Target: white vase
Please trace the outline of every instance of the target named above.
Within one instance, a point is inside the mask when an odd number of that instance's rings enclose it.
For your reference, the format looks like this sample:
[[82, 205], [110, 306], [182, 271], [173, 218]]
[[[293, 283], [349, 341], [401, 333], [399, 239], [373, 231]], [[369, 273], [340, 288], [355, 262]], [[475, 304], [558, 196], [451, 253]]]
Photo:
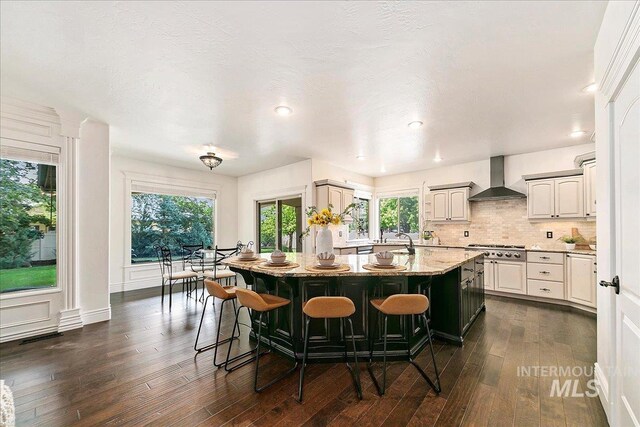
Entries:
[[316, 253], [319, 254], [325, 252], [333, 253], [333, 237], [331, 232], [327, 226], [320, 226], [320, 227], [316, 235]]
[[565, 246], [566, 244], [566, 250], [575, 250], [576, 245], [575, 243], [573, 244], [566, 243]]

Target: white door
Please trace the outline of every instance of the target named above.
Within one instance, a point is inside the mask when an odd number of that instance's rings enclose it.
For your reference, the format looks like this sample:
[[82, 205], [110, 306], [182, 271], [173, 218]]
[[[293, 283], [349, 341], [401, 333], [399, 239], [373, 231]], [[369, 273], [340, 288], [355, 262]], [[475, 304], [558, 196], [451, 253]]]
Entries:
[[447, 220], [448, 216], [448, 193], [447, 189], [442, 191], [438, 191], [432, 192], [432, 221], [443, 221]]
[[567, 271], [567, 278], [568, 300], [588, 306], [595, 307], [596, 303], [596, 293], [595, 260], [594, 256], [586, 255], [568, 254]]
[[583, 176], [571, 176], [573, 177], [555, 178], [555, 217], [566, 218], [584, 217], [584, 200], [583, 202], [584, 193]]
[[585, 189], [584, 193], [585, 201], [585, 216], [590, 217], [596, 217], [596, 162], [590, 162], [583, 165], [584, 171], [584, 185]]
[[555, 214], [554, 203], [554, 194], [555, 184], [553, 179], [543, 180], [532, 181], [528, 183], [528, 218], [553, 218]]
[[495, 275], [495, 290], [498, 291], [522, 294], [526, 294], [526, 263], [522, 262], [506, 261], [496, 261], [494, 273]]
[[614, 193], [615, 263], [615, 273], [619, 279], [619, 293], [616, 303], [616, 370], [614, 397], [615, 424], [622, 426], [640, 425], [640, 378], [638, 358], [640, 351], [640, 267], [638, 247], [640, 240], [640, 103], [640, 67], [637, 60], [634, 68], [618, 93], [611, 107], [610, 122], [613, 133], [613, 164], [614, 184], [610, 191]]
[[456, 220], [463, 221], [468, 220], [467, 205], [468, 207], [468, 189], [460, 188], [456, 189], [449, 190], [449, 220]]

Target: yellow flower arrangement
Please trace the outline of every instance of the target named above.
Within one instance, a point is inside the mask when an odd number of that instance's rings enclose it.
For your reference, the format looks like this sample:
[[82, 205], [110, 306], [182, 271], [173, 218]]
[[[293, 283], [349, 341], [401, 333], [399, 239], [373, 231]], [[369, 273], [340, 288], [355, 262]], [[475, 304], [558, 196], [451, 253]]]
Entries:
[[303, 235], [308, 235], [311, 227], [315, 225], [318, 226], [338, 225], [343, 222], [345, 216], [351, 213], [356, 204], [349, 204], [342, 213], [338, 214], [332, 212], [333, 205], [331, 205], [318, 211], [315, 205], [309, 208], [306, 213], [308, 218], [307, 223], [308, 226]]

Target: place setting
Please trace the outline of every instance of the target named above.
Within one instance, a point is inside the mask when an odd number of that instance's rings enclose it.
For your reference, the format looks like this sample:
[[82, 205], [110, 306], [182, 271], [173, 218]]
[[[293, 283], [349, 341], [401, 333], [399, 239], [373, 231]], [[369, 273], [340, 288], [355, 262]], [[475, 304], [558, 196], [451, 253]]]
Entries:
[[253, 241], [249, 241], [246, 245], [242, 247], [237, 257], [234, 258], [234, 261], [247, 262], [247, 263], [252, 262], [261, 261], [262, 259], [261, 257], [257, 256], [253, 249], [254, 243]]
[[364, 264], [361, 268], [371, 271], [401, 271], [406, 270], [406, 266], [403, 266], [393, 263], [395, 255], [389, 251], [383, 251], [375, 254], [376, 262], [372, 263]]
[[286, 254], [279, 250], [275, 250], [270, 256], [270, 258], [263, 263], [257, 266], [261, 268], [278, 269], [292, 269], [300, 266], [299, 264], [286, 259]]
[[305, 270], [312, 272], [344, 272], [350, 270], [350, 266], [346, 264], [335, 263], [335, 254], [328, 252], [322, 252], [317, 255], [316, 260], [316, 264], [312, 265], [305, 266]]

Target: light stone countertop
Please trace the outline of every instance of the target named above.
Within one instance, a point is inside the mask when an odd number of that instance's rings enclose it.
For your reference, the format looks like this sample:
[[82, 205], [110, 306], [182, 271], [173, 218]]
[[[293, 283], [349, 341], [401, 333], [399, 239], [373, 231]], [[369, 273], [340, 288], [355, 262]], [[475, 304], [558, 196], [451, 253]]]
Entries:
[[[406, 266], [406, 270], [401, 271], [393, 270], [386, 270], [372, 271], [364, 269], [363, 265], [376, 262], [375, 255], [336, 255], [335, 263], [347, 264], [351, 267], [349, 271], [340, 272], [334, 271], [313, 272], [306, 270], [304, 266], [313, 266], [317, 264], [316, 256], [297, 253], [287, 253], [287, 260], [300, 264], [300, 266], [289, 270], [278, 268], [262, 268], [263, 261], [245, 262], [230, 257], [222, 263], [234, 268], [267, 274], [277, 277], [311, 277], [334, 276], [423, 276], [444, 274], [459, 267], [469, 261], [484, 256], [482, 252], [459, 249], [454, 249], [447, 251], [431, 251], [425, 248], [416, 248], [416, 256], [402, 255], [396, 255], [394, 262], [399, 265]], [[265, 260], [269, 259], [270, 254], [261, 254], [260, 257]]]

